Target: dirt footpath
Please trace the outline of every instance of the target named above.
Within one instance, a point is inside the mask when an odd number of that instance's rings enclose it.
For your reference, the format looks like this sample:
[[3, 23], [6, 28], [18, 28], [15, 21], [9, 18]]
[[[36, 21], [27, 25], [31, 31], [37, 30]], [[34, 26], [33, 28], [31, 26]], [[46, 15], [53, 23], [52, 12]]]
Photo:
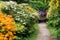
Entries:
[[37, 24], [39, 25], [39, 32], [37, 37], [36, 40], [52, 40], [50, 34], [50, 33], [46, 26], [46, 23], [41, 23]]

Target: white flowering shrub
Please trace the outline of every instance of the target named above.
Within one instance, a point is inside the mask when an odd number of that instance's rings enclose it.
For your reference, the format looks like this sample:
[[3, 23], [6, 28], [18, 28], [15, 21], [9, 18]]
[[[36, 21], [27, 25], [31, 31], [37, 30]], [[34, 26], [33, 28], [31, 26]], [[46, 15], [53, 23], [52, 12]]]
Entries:
[[[16, 26], [17, 26], [18, 30], [16, 31], [16, 34], [17, 36], [19, 38], [19, 37], [21, 38], [21, 37], [27, 37], [36, 30], [35, 29], [33, 26], [36, 23], [38, 17], [37, 16], [38, 16], [38, 12], [35, 10], [34, 12], [30, 11], [30, 9], [33, 9], [33, 8], [31, 8], [29, 9], [29, 8], [26, 9], [26, 7], [25, 6], [27, 6], [28, 4], [24, 4], [24, 3], [23, 4], [18, 4], [15, 2], [10, 1], [10, 2], [4, 2], [4, 5], [3, 7], [2, 10], [3, 12], [8, 14], [9, 13], [9, 15], [12, 15], [16, 23]], [[37, 15], [34, 15], [37, 14]], [[34, 14], [34, 13], [36, 13]], [[28, 11], [27, 10], [28, 10]], [[20, 28], [21, 27], [21, 28]]]

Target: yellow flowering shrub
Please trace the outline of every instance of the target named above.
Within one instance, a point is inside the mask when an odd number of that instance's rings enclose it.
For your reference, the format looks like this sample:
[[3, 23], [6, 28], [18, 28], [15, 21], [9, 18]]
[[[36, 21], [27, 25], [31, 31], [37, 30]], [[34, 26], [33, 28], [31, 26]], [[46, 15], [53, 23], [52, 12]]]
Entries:
[[17, 36], [13, 35], [15, 34], [16, 27], [15, 29], [15, 24], [14, 20], [11, 15], [9, 15], [3, 14], [0, 10], [0, 40], [12, 40]]
[[[59, 17], [60, 12], [60, 8], [59, 3], [60, 5], [60, 0], [51, 0], [49, 7], [50, 5], [50, 7], [48, 11], [48, 15], [47, 18], [48, 16], [47, 26], [50, 30], [51, 34], [53, 38], [58, 38], [56, 37], [60, 38], [59, 34], [60, 36], [60, 29], [59, 31], [60, 27], [60, 15]], [[53, 30], [53, 31], [52, 32], [52, 30]]]
[[24, 8], [27, 12], [31, 12], [33, 14], [37, 16], [39, 15], [38, 12], [39, 11], [37, 11], [30, 6], [29, 5], [25, 5], [27, 6], [24, 6]]
[[51, 2], [49, 4], [50, 8], [49, 8], [47, 17], [50, 15], [52, 15], [52, 12], [55, 13], [51, 10], [58, 10], [59, 8], [58, 9], [59, 5], [59, 0], [51, 0]]

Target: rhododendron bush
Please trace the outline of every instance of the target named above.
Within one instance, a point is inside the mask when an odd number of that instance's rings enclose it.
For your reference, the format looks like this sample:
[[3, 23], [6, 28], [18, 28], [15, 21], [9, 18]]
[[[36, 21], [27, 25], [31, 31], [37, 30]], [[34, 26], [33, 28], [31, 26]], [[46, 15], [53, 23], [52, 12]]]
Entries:
[[[4, 36], [0, 36], [0, 37], [4, 37], [3, 39], [1, 38], [1, 40], [4, 40], [4, 38], [7, 40], [9, 39], [9, 40], [13, 40], [14, 39], [14, 40], [21, 40], [22, 38], [30, 36], [30, 34], [32, 34], [36, 30], [35, 28], [34, 25], [36, 22], [38, 17], [38, 12], [34, 9], [29, 6], [28, 4], [25, 4], [23, 3], [23, 4], [17, 4], [16, 2], [12, 2], [11, 0], [10, 2], [0, 2], [0, 4], [1, 5], [0, 8], [2, 12], [0, 12], [0, 29], [1, 29], [0, 34]], [[6, 37], [5, 37], [6, 36]]]

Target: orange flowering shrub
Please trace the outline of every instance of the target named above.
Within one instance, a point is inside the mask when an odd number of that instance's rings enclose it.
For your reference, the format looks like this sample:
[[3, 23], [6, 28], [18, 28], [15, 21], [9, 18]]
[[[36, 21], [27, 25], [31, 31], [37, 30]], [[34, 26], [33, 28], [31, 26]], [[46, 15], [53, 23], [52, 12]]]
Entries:
[[9, 15], [3, 14], [0, 10], [0, 40], [12, 40], [17, 36], [13, 35], [15, 34], [16, 27], [15, 29], [15, 24], [14, 20], [11, 15]]

